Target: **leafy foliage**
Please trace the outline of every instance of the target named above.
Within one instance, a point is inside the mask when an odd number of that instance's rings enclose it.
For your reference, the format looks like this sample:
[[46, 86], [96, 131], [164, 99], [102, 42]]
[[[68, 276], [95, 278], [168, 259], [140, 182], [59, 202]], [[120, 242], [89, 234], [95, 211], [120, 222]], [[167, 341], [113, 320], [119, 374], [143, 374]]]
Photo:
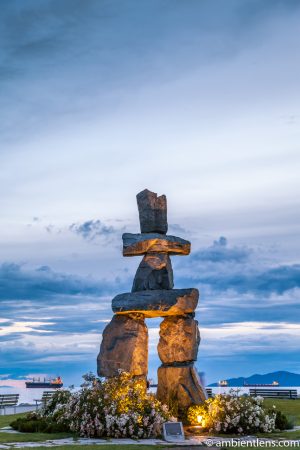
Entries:
[[204, 430], [211, 432], [226, 433], [232, 433], [243, 434], [251, 432], [264, 432], [266, 433], [274, 431], [275, 427], [276, 414], [275, 410], [269, 411], [263, 407], [263, 397], [254, 397], [238, 396], [238, 392], [232, 390], [228, 395], [218, 395], [205, 401], [202, 405], [191, 406], [188, 411], [188, 419], [191, 424], [197, 424], [202, 426]]
[[278, 430], [288, 430], [293, 428], [294, 424], [292, 419], [284, 414], [280, 411], [277, 411], [276, 413], [275, 428]]
[[56, 422], [51, 420], [47, 420], [36, 413], [30, 413], [25, 417], [19, 418], [13, 421], [10, 425], [16, 430], [27, 433], [59, 433], [67, 430], [64, 425], [56, 423]]
[[[163, 405], [152, 395], [147, 394], [145, 380], [137, 378], [125, 372], [120, 372], [119, 376], [102, 381], [91, 374], [84, 375], [84, 382], [78, 392], [71, 392], [64, 390], [57, 391], [34, 420], [31, 415], [27, 415], [27, 426], [23, 421], [22, 426], [23, 430], [40, 431], [44, 427], [44, 423], [48, 424], [47, 432], [55, 424], [65, 431], [71, 431], [81, 436], [88, 437], [123, 437], [140, 438], [155, 437], [161, 434], [163, 422], [172, 419], [167, 406]], [[19, 430], [20, 424], [14, 423], [13, 427]], [[39, 425], [34, 422], [36, 420]]]

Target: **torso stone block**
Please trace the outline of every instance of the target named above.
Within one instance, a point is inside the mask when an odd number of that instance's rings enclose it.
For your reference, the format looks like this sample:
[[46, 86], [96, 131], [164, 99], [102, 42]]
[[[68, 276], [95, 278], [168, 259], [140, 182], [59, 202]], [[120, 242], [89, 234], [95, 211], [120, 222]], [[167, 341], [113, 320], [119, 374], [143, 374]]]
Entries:
[[134, 279], [132, 290], [134, 292], [143, 290], [172, 289], [174, 285], [173, 282], [173, 272], [171, 263], [169, 255], [166, 253], [147, 253], [144, 257], [139, 266]]

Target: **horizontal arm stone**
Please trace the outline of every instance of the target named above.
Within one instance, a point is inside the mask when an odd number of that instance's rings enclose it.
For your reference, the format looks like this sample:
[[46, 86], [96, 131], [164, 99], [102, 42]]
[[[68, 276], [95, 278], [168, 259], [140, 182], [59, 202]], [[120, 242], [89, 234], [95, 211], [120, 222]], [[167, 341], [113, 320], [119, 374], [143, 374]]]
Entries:
[[190, 242], [181, 238], [174, 236], [168, 235], [164, 235], [157, 233], [142, 233], [140, 234], [124, 233], [122, 237], [123, 241], [123, 256], [136, 256], [155, 252], [157, 253], [162, 252], [167, 253], [171, 255], [188, 255], [190, 252], [191, 246]]
[[114, 313], [119, 314], [127, 314], [136, 312], [140, 313], [149, 318], [154, 317], [160, 317], [182, 315], [194, 312], [198, 303], [199, 293], [197, 289], [189, 289], [156, 290], [145, 290], [137, 292], [127, 293], [117, 295], [112, 301], [112, 308]]

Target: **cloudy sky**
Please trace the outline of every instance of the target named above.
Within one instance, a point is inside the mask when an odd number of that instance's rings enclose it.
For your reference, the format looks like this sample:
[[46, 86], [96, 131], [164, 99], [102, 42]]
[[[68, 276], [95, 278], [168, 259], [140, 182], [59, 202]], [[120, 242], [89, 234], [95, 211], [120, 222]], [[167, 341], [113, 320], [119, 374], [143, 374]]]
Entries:
[[[79, 382], [81, 374], [94, 369], [103, 329], [111, 317], [110, 302], [114, 295], [129, 291], [140, 258], [122, 258], [121, 236], [124, 231], [139, 232], [135, 195], [144, 188], [168, 195], [169, 232], [192, 241], [192, 254], [187, 257], [173, 257], [175, 287], [198, 287], [201, 293], [197, 314], [202, 338], [197, 365], [209, 382], [229, 377], [282, 370], [300, 372], [300, 263], [299, 259], [300, 77], [299, 44], [300, 6], [297, 0], [25, 0], [2, 0], [0, 7], [0, 84], [1, 88], [0, 131], [0, 306], [0, 378], [15, 379], [33, 374], [63, 375], [66, 384]], [[147, 321], [150, 329], [150, 376], [154, 378], [159, 361], [156, 355], [159, 320]]]

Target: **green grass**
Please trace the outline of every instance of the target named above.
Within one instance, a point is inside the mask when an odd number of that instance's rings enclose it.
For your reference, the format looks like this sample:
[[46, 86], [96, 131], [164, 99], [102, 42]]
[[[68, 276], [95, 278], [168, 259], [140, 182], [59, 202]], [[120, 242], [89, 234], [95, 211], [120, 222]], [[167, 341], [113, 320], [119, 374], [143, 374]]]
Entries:
[[25, 417], [26, 415], [26, 413], [21, 413], [23, 414], [7, 415], [0, 415], [0, 428], [1, 428], [9, 426], [12, 421], [16, 419], [21, 417]]
[[[0, 444], [14, 442], [36, 442], [64, 438], [73, 436], [71, 433], [55, 433], [51, 434], [41, 433], [24, 433], [20, 434], [8, 433], [0, 432]], [[12, 421], [20, 417], [24, 417], [26, 414], [18, 414], [12, 415], [0, 416], [0, 428], [9, 426]]]
[[50, 434], [44, 433], [22, 433], [18, 434], [10, 433], [2, 433], [1, 431], [0, 436], [0, 444], [8, 443], [13, 442], [42, 442], [48, 440], [61, 439], [73, 436], [69, 433], [54, 433]]
[[[300, 425], [300, 400], [293, 400], [271, 399], [264, 399], [264, 405], [271, 409], [274, 404], [276, 406], [276, 410], [280, 410], [283, 413], [289, 418], [290, 418], [295, 425]], [[269, 434], [258, 434], [258, 437], [268, 437], [272, 439], [277, 439], [282, 438], [280, 439], [295, 440], [300, 439], [300, 430], [293, 431], [292, 429], [288, 431], [276, 432]]]
[[279, 410], [285, 414], [285, 415], [293, 418], [295, 423], [295, 425], [300, 425], [300, 400], [292, 400], [270, 399], [266, 399], [265, 398], [264, 403], [268, 408], [272, 408], [273, 405], [275, 405], [277, 410]]

